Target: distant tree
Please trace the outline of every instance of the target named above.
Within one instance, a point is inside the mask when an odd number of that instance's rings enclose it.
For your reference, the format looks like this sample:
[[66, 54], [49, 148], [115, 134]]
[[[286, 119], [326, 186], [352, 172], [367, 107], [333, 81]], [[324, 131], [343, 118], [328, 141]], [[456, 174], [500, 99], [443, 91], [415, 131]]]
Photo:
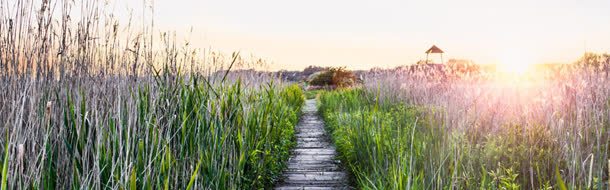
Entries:
[[337, 86], [338, 87], [347, 87], [355, 85], [357, 81], [357, 79], [353, 72], [348, 70], [343, 67], [338, 67], [340, 68], [331, 68], [330, 72], [334, 73], [333, 74], [332, 81], [333, 85]]
[[476, 73], [480, 71], [480, 66], [469, 60], [461, 59], [449, 59], [447, 63], [447, 65], [452, 72], [457, 73], [463, 74], [468, 73]]
[[331, 86], [333, 82], [333, 73], [329, 71], [320, 71], [311, 75], [310, 74], [309, 83], [310, 85], [319, 86]]
[[587, 52], [576, 62], [576, 64], [584, 67], [588, 67], [593, 68], [598, 72], [604, 72], [606, 76], [606, 77], [610, 77], [610, 54], [606, 53], [602, 54]]
[[380, 72], [384, 70], [385, 69], [383, 69], [379, 67], [374, 67], [370, 69], [369, 68], [369, 72]]
[[277, 72], [276, 71], [275, 75], [281, 78], [281, 79], [286, 81], [297, 82], [301, 80], [305, 79], [306, 76], [302, 75], [302, 72], [300, 71], [293, 71], [281, 70]]
[[596, 68], [607, 68], [610, 63], [610, 54], [605, 53], [603, 54], [599, 54], [595, 53], [587, 52], [577, 61], [577, 64], [584, 66], [590, 66]]
[[330, 69], [326, 67], [314, 66], [309, 66], [307, 67], [303, 70], [302, 74], [306, 76], [309, 76], [313, 74], [321, 71], [326, 71]]
[[348, 87], [356, 84], [358, 80], [356, 76], [355, 76], [353, 72], [348, 70], [343, 67], [336, 68], [331, 68], [328, 70], [319, 72], [312, 74], [309, 80], [309, 85], [320, 86], [327, 86], [344, 87]]

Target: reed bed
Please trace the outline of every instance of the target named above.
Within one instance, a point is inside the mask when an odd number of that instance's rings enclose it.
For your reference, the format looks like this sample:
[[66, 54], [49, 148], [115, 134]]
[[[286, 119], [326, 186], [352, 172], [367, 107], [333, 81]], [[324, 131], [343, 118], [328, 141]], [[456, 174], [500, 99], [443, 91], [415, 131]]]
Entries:
[[289, 155], [289, 149], [294, 145], [293, 134], [304, 96], [300, 87], [282, 83], [273, 76], [251, 73], [234, 74], [232, 70], [260, 65], [262, 60], [244, 58], [237, 53], [230, 55], [191, 48], [188, 40], [180, 44], [172, 32], [157, 32], [154, 25], [152, 2], [144, 1], [141, 20], [115, 17], [110, 2], [103, 1], [21, 0], [23, 1], [0, 1], [0, 108], [0, 150], [2, 189], [254, 189], [270, 187], [280, 174]]
[[571, 64], [555, 70], [540, 70], [519, 74], [509, 74], [500, 72], [468, 74], [457, 77], [451, 74], [437, 75], [421, 70], [401, 69], [366, 73], [364, 86], [360, 89], [321, 93], [321, 111], [329, 125], [339, 150], [357, 178], [357, 182], [362, 189], [602, 189], [608, 188], [608, 135], [610, 112], [610, 87], [607, 75], [603, 68], [580, 64]]

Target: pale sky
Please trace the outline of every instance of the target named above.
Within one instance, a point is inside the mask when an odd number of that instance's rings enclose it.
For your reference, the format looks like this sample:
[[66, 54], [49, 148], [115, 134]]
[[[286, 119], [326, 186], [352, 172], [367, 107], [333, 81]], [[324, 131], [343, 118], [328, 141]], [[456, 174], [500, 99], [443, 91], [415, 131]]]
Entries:
[[243, 54], [253, 54], [273, 62], [270, 69], [302, 69], [309, 65], [332, 66], [346, 66], [351, 69], [366, 69], [374, 67], [389, 68], [412, 63], [425, 58], [424, 50], [435, 44], [446, 52], [445, 57], [471, 59], [478, 63], [498, 63], [508, 60], [520, 60], [539, 63], [552, 62], [567, 63], [573, 61], [583, 54], [585, 50], [597, 52], [610, 52], [610, 0], [522, 0], [502, 1], [480, 0], [427, 0], [415, 1], [381, 0], [373, 1], [351, 0], [307, 0], [301, 1], [274, 0], [154, 0], [156, 26], [163, 30], [174, 30], [185, 34], [192, 26], [194, 30], [190, 41], [197, 47], [214, 49], [228, 52], [239, 51]]

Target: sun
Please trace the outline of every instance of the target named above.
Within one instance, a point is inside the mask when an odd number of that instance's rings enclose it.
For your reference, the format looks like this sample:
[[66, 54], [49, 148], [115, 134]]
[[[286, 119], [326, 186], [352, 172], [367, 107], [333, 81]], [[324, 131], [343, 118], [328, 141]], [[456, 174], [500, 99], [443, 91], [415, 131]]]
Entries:
[[511, 53], [506, 55], [500, 60], [500, 64], [498, 66], [498, 70], [501, 72], [509, 74], [519, 74], [517, 75], [525, 74], [530, 68], [530, 67], [533, 63], [532, 59], [528, 56], [525, 54], [519, 54]]
[[499, 66], [501, 72], [503, 72], [513, 74], [522, 74], [526, 73], [528, 69], [530, 64], [526, 62], [522, 61], [508, 61], [506, 62], [502, 62]]

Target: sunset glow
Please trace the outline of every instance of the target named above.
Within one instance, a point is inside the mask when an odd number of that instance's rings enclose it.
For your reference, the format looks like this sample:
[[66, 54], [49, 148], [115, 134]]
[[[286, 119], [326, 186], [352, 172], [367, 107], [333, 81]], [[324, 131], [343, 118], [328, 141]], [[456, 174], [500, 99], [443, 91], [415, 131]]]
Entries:
[[[374, 67], [390, 68], [414, 63], [425, 58], [423, 52], [434, 43], [446, 51], [446, 58], [468, 59], [480, 64], [493, 64], [504, 57], [495, 56], [509, 47], [536, 54], [540, 63], [569, 63], [582, 55], [585, 51], [608, 52], [610, 24], [610, 1], [604, 0], [572, 1], [568, 0], [514, 1], [492, 1], [476, 0], [454, 1], [446, 0], [424, 1], [401, 1], [393, 0], [371, 1], [350, 1], [346, 0], [330, 1], [319, 0], [303, 1], [289, 1], [271, 0], [253, 1], [235, 0], [231, 1], [157, 0], [155, 4], [156, 23], [160, 28], [182, 32], [194, 28], [190, 38], [193, 45], [205, 48], [210, 47], [225, 51], [240, 51], [245, 54], [252, 54], [270, 59], [274, 63], [270, 69], [302, 69], [308, 65], [345, 66], [355, 69], [368, 69]], [[519, 65], [515, 70], [521, 70]]]
[[277, 0], [0, 0], [0, 127], [1, 190], [8, 189], [221, 189], [343, 189], [610, 189], [610, 29], [610, 0], [513, 0], [509, 1], [463, 0], [402, 1], [320, 0], [295, 1]]
[[532, 64], [536, 64], [536, 62], [532, 60], [531, 56], [528, 55], [523, 53], [516, 53], [512, 52], [514, 53], [509, 53], [505, 55], [501, 59], [501, 61], [498, 68], [500, 72], [511, 74], [516, 74], [521, 75], [526, 73], [530, 68]]

